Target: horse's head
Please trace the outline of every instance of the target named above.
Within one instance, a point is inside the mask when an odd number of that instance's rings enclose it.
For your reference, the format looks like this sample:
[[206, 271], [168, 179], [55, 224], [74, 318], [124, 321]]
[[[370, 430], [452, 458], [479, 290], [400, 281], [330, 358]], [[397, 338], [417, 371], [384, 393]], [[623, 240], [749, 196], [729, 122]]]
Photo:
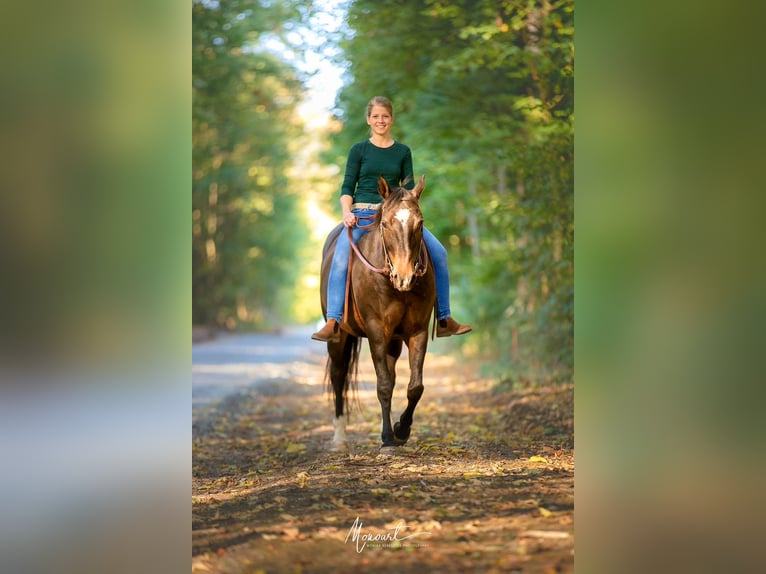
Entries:
[[380, 213], [379, 226], [391, 282], [398, 291], [409, 291], [412, 287], [416, 277], [425, 271], [424, 263], [420, 258], [421, 245], [423, 232], [423, 218], [419, 203], [419, 199], [425, 187], [425, 176], [422, 175], [414, 189], [408, 190], [402, 186], [391, 189], [383, 176], [378, 179], [378, 189], [383, 201]]

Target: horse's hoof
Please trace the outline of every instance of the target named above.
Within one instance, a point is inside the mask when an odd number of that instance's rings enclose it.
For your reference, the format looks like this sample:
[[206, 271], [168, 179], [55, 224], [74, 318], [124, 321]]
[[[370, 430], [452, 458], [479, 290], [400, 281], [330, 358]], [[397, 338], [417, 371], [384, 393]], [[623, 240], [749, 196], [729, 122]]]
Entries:
[[333, 452], [348, 452], [348, 443], [344, 441], [342, 442], [336, 442], [332, 441], [329, 446], [329, 450]]
[[397, 454], [398, 450], [396, 446], [388, 445], [382, 445], [379, 450], [379, 456], [394, 456]]
[[403, 445], [408, 441], [411, 431], [411, 427], [406, 427], [406, 432], [402, 432], [402, 427], [400, 423], [396, 422], [393, 429], [394, 441], [396, 443], [399, 445]]

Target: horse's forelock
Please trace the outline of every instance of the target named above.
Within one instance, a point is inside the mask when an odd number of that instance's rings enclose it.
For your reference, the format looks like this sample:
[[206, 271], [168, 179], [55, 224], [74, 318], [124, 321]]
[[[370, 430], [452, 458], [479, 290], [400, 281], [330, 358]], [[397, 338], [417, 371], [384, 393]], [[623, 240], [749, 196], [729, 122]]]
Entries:
[[400, 186], [401, 187], [391, 188], [389, 194], [382, 203], [381, 208], [377, 211], [376, 216], [374, 221], [374, 225], [379, 225], [384, 211], [387, 211], [393, 207], [397, 206], [402, 203], [405, 203], [410, 209], [417, 209], [418, 213], [420, 211], [419, 202], [416, 197], [410, 197], [413, 191]]
[[397, 187], [391, 189], [388, 197], [384, 200], [381, 211], [384, 209], [392, 207], [390, 205], [398, 204], [402, 202], [412, 203], [419, 207], [419, 200], [415, 197], [409, 198], [413, 191], [403, 187]]
[[389, 206], [394, 203], [399, 203], [403, 198], [408, 190], [403, 187], [397, 187], [391, 189], [389, 194], [384, 203], [384, 207]]

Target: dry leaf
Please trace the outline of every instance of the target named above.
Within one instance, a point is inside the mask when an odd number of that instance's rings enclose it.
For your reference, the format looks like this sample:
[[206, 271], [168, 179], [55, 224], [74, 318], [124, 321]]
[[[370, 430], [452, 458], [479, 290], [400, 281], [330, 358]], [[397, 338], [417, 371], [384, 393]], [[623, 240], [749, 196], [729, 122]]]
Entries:
[[531, 530], [529, 531], [521, 532], [518, 537], [530, 537], [534, 538], [555, 539], [564, 539], [569, 538], [570, 534], [566, 532], [556, 531], [549, 531]]
[[202, 562], [199, 557], [195, 557], [192, 562], [192, 574], [199, 571], [210, 571], [211, 569], [209, 565]]
[[286, 538], [293, 538], [291, 539], [297, 538], [300, 532], [299, 528], [295, 527], [288, 527], [282, 529], [283, 535]]
[[535, 455], [535, 456], [530, 457], [529, 462], [531, 462], [548, 463], [549, 461], [545, 458], [544, 457]]

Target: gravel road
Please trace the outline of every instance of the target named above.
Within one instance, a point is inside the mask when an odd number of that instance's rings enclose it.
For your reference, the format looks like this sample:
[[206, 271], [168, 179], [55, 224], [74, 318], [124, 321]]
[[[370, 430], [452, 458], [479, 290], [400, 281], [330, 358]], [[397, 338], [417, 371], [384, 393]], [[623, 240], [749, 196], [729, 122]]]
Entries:
[[315, 329], [314, 325], [287, 328], [276, 334], [261, 333], [253, 334], [223, 334], [212, 340], [192, 345], [192, 405], [195, 409], [267, 381], [322, 375], [326, 358], [326, 344], [311, 340], [311, 334]]

